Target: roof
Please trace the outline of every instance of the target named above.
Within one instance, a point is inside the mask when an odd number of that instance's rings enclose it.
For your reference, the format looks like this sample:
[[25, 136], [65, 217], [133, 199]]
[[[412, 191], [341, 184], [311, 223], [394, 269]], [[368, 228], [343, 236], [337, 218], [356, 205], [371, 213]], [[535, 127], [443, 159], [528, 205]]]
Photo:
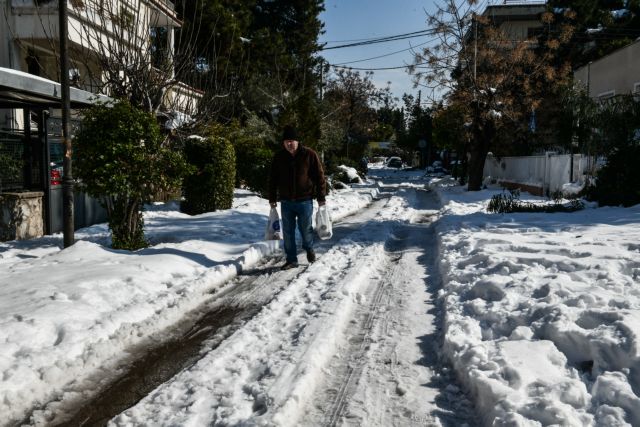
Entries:
[[[0, 67], [0, 108], [49, 107], [59, 107], [61, 103], [61, 87], [60, 83], [37, 76], [16, 70]], [[80, 108], [89, 107], [99, 101], [106, 102], [111, 98], [72, 87], [70, 91], [71, 108]]]

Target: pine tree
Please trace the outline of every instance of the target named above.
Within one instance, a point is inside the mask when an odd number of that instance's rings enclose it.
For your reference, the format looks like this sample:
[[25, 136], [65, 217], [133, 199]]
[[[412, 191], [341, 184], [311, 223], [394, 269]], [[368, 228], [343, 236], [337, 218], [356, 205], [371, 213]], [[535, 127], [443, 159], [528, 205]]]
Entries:
[[222, 121], [229, 121], [235, 118], [244, 119], [252, 113], [274, 126], [278, 126], [280, 121], [293, 122], [297, 124], [303, 136], [312, 141], [319, 138], [319, 126], [316, 101], [319, 84], [319, 60], [315, 54], [320, 50], [317, 42], [322, 26], [319, 16], [323, 9], [323, 0], [282, 0], [277, 2], [266, 0], [204, 0], [201, 9], [186, 11], [185, 18], [191, 26], [203, 26], [207, 30], [201, 31], [198, 39], [199, 51], [208, 64], [210, 76], [219, 91], [215, 101], [223, 106], [215, 119]]
[[617, 49], [631, 43], [640, 36], [640, 0], [549, 0], [548, 5], [549, 11], [554, 12], [558, 22], [566, 21], [567, 12], [571, 12], [572, 20], [575, 30], [571, 43], [567, 44], [562, 56], [570, 59], [574, 67], [579, 67], [608, 54]]

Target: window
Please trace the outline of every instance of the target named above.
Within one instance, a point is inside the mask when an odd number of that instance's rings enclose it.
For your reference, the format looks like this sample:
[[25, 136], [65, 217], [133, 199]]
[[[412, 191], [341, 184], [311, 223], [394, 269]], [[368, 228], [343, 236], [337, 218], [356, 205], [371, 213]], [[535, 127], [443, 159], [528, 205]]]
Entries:
[[168, 52], [168, 32], [167, 28], [161, 27], [150, 27], [150, 47], [153, 67], [161, 68], [167, 64]]
[[28, 55], [25, 60], [27, 65], [27, 72], [32, 75], [39, 76], [41, 75], [41, 68], [39, 60], [35, 53], [32, 49], [28, 49]]
[[122, 5], [120, 8], [120, 12], [117, 21], [122, 27], [129, 28], [133, 27], [135, 15], [133, 11], [129, 6]]

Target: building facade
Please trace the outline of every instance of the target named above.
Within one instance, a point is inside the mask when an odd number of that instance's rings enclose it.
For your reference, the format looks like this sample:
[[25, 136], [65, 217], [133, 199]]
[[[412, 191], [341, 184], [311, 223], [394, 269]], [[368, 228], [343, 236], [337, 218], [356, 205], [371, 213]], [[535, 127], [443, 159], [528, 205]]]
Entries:
[[580, 82], [586, 89], [590, 97], [598, 100], [602, 100], [623, 94], [640, 94], [640, 40], [637, 40], [631, 44], [615, 51], [574, 71], [574, 80]]
[[[53, 233], [61, 230], [62, 205], [61, 201], [62, 159], [59, 46], [60, 38], [58, 0], [0, 0], [0, 239], [28, 238], [44, 233]], [[130, 95], [149, 100], [148, 109], [166, 115], [171, 112], [184, 117], [194, 113], [202, 93], [175, 80], [173, 47], [176, 30], [182, 26], [174, 5], [170, 0], [68, 0], [68, 49], [73, 117], [71, 130], [81, 117], [81, 110], [105, 96], [116, 95], [119, 87], [126, 87]], [[76, 228], [103, 221], [106, 217], [96, 201], [76, 192], [75, 202]], [[34, 217], [40, 217], [41, 227], [30, 225], [27, 233], [18, 221], [35, 224]], [[42, 206], [38, 212], [33, 206]]]

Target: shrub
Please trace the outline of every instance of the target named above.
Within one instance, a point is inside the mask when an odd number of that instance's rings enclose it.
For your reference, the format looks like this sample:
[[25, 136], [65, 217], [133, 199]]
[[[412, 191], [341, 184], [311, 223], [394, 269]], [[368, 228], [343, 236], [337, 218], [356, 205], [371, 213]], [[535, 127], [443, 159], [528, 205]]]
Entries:
[[629, 206], [640, 203], [640, 170], [637, 165], [640, 160], [640, 103], [634, 95], [622, 95], [611, 99], [599, 105], [597, 117], [598, 125], [598, 132], [593, 133], [594, 142], [598, 148], [607, 158], [607, 164], [598, 172], [595, 187], [589, 188], [588, 197], [602, 205], [618, 205]]
[[538, 204], [519, 201], [520, 194], [519, 190], [510, 190], [508, 194], [503, 193], [494, 195], [491, 199], [487, 207], [488, 213], [502, 213], [525, 212], [542, 212], [546, 213], [563, 212], [572, 212], [583, 209], [584, 205], [580, 200], [576, 199], [570, 201], [569, 205], [564, 205], [560, 203], [560, 199], [555, 199], [553, 203]]
[[359, 166], [357, 162], [349, 158], [345, 157], [332, 157], [326, 162], [325, 173], [328, 175], [332, 175], [343, 172], [337, 168], [342, 165], [354, 168], [357, 170]]
[[244, 187], [257, 193], [265, 197], [268, 191], [268, 181], [269, 171], [273, 154], [272, 150], [267, 147], [261, 139], [237, 132], [232, 137], [232, 142], [235, 149], [236, 157], [236, 185], [239, 187]]
[[1, 153], [0, 154], [0, 192], [2, 189], [3, 181], [11, 183], [22, 180], [24, 162], [21, 159]]
[[184, 199], [181, 205], [182, 212], [192, 215], [223, 209], [228, 209], [232, 207], [235, 178], [235, 155], [234, 148], [228, 140], [222, 137], [211, 135], [207, 137], [190, 136], [184, 143], [184, 154], [187, 161], [193, 168], [193, 172], [184, 179]]
[[610, 154], [606, 164], [598, 173], [595, 187], [590, 187], [588, 196], [591, 200], [595, 200], [601, 205], [608, 205], [613, 206], [622, 205], [626, 207], [640, 203], [640, 169], [638, 165], [640, 161], [640, 146], [629, 145], [616, 150]]
[[186, 164], [179, 153], [163, 141], [156, 119], [150, 114], [136, 108], [124, 100], [111, 105], [97, 105], [86, 111], [80, 130], [74, 140], [75, 151], [74, 155], [75, 171], [82, 182], [85, 191], [96, 198], [100, 198], [108, 213], [108, 223], [112, 233], [112, 247], [119, 249], [135, 250], [147, 246], [144, 236], [144, 224], [142, 215], [143, 203], [156, 192], [177, 185], [187, 169]]

